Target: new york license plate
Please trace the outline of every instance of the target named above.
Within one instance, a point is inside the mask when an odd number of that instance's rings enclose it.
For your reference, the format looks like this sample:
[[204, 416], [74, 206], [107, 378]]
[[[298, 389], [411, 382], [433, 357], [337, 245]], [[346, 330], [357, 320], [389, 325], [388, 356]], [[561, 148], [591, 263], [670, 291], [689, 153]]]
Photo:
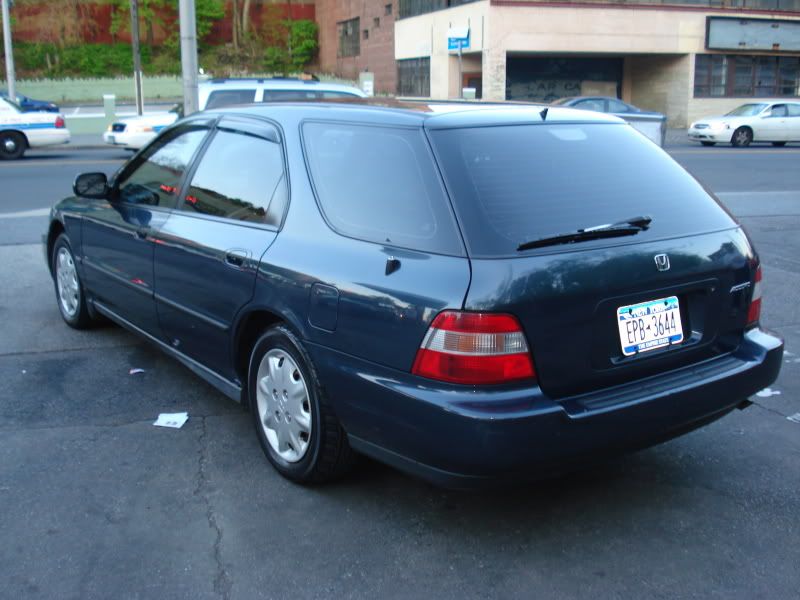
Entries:
[[620, 340], [623, 354], [627, 356], [683, 342], [683, 336], [678, 297], [663, 298], [617, 308], [617, 316]]

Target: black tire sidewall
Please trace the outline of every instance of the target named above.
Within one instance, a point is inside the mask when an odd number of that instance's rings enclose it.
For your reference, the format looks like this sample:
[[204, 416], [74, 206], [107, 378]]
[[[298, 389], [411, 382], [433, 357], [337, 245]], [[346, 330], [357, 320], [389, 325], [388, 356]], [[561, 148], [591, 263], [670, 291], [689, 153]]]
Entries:
[[[735, 130], [732, 136], [732, 145], [736, 147], [748, 147], [752, 143], [753, 139], [753, 135], [752, 131], [747, 127], [740, 127]], [[737, 141], [737, 135], [740, 131], [744, 131], [748, 133], [748, 139], [747, 143], [741, 143]]]
[[[276, 326], [266, 331], [256, 343], [251, 354], [248, 372], [248, 395], [251, 414], [259, 442], [272, 465], [284, 476], [295, 481], [305, 481], [310, 479], [320, 458], [324, 422], [322, 418], [320, 404], [321, 394], [316, 373], [308, 355], [295, 335], [284, 326]], [[305, 381], [309, 396], [312, 425], [308, 450], [300, 461], [293, 463], [287, 462], [274, 451], [267, 440], [259, 418], [256, 386], [258, 369], [262, 359], [270, 349], [282, 349], [293, 358]]]
[[[26, 141], [23, 135], [16, 132], [11, 131], [9, 132], [0, 132], [0, 160], [13, 160], [21, 158], [24, 154], [27, 146]], [[13, 138], [17, 144], [17, 149], [12, 153], [5, 150], [4, 141], [9, 138]]]

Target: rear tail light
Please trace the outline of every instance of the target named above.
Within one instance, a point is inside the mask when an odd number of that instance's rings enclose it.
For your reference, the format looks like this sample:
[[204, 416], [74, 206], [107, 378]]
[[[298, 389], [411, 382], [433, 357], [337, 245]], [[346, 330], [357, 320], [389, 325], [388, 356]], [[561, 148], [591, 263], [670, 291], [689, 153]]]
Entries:
[[55, 128], [59, 129], [65, 127], [65, 121], [63, 117], [59, 115], [55, 120]]
[[751, 302], [748, 310], [747, 323], [747, 327], [754, 327], [759, 324], [761, 308], [762, 292], [762, 269], [760, 265], [756, 268], [755, 281]]
[[535, 378], [535, 371], [523, 330], [516, 318], [508, 314], [444, 311], [435, 318], [420, 346], [412, 370], [413, 374], [432, 379], [454, 383], [475, 385], [496, 384]]

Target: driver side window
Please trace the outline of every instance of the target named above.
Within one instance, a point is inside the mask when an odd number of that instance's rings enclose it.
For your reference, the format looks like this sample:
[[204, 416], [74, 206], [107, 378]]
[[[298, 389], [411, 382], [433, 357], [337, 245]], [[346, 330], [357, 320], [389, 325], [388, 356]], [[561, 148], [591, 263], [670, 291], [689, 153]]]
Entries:
[[779, 104], [773, 106], [770, 112], [769, 117], [783, 117], [787, 116], [787, 109], [785, 104]]
[[177, 204], [179, 184], [192, 159], [208, 132], [208, 127], [196, 126], [179, 130], [155, 142], [138, 158], [135, 167], [119, 180], [115, 197], [118, 201], [134, 204], [142, 204], [164, 208], [174, 208]]

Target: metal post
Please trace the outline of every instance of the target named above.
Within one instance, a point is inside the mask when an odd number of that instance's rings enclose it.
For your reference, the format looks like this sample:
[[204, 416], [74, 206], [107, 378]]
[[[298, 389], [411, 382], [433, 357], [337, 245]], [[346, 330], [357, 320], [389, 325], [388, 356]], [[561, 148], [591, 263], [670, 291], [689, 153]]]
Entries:
[[3, 32], [7, 82], [7, 86], [8, 96], [12, 101], [16, 102], [15, 78], [11, 34], [11, 29], [9, 9], [10, 0], [0, 0], [2, 7]]
[[143, 113], [142, 76], [139, 25], [138, 0], [131, 0], [131, 30], [134, 73], [135, 93], [137, 113], [140, 117]]
[[459, 40], [458, 45], [458, 87], [459, 91], [458, 95], [459, 99], [463, 99], [463, 86], [462, 63], [462, 40]]
[[184, 116], [191, 114], [199, 109], [198, 92], [198, 72], [195, 0], [179, 0], [179, 11], [182, 73], [184, 97]]

